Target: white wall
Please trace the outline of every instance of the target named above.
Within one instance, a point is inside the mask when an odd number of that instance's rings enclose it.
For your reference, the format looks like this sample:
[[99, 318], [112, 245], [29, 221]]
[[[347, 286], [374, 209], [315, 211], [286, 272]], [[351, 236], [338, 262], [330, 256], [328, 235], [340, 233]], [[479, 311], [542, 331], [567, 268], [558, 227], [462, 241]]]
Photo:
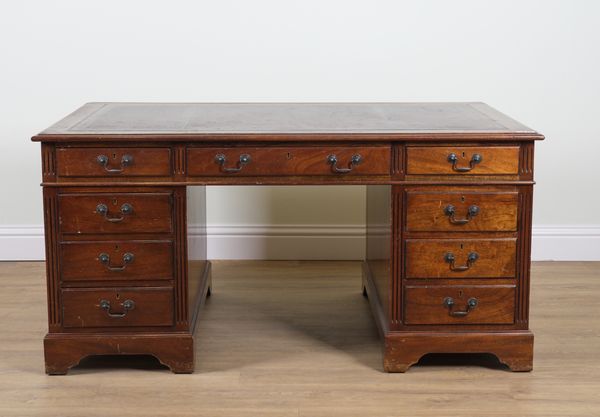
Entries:
[[[536, 151], [535, 233], [534, 256], [539, 259], [600, 259], [600, 219], [599, 164], [600, 152], [600, 1], [441, 1], [241, 1], [40, 1], [16, 0], [0, 2], [0, 171], [2, 198], [0, 205], [0, 259], [36, 252], [42, 220], [39, 145], [30, 143], [28, 138], [87, 101], [484, 101], [547, 135]], [[364, 214], [364, 188], [282, 189], [211, 189], [208, 216], [217, 231], [232, 225], [255, 226], [258, 239], [277, 225], [293, 235], [298, 225], [338, 225], [343, 234], [360, 235]], [[314, 229], [315, 238], [318, 243], [319, 227]]]

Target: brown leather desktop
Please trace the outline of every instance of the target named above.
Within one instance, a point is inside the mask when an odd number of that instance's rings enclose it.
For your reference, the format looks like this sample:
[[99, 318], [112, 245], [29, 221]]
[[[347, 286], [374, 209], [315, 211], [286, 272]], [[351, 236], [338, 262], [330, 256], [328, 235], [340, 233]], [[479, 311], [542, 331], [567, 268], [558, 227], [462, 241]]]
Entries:
[[47, 374], [64, 374], [85, 356], [100, 354], [152, 354], [178, 374], [194, 371], [194, 329], [203, 301], [211, 290], [211, 268], [206, 256], [206, 234], [189, 241], [189, 226], [201, 231], [205, 225], [205, 185], [248, 185], [367, 184], [367, 255], [363, 265], [363, 293], [367, 295], [383, 340], [383, 366], [386, 371], [403, 372], [428, 352], [490, 352], [515, 371], [532, 370], [533, 336], [528, 327], [534, 141], [544, 137], [482, 103], [221, 103], [217, 104], [137, 103], [89, 103], [32, 139], [42, 143], [43, 190], [45, 225], [49, 331], [44, 341]]

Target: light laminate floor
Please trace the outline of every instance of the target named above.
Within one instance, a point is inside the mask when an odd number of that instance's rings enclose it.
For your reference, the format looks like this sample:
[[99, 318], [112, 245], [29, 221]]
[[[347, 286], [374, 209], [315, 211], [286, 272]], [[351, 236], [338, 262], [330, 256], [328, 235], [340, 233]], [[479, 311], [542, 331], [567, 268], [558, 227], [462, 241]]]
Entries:
[[492, 357], [481, 356], [468, 358], [448, 356], [427, 357], [405, 374], [382, 373], [379, 339], [366, 300], [360, 295], [360, 264], [356, 262], [271, 262], [231, 261], [213, 263], [214, 292], [200, 316], [196, 372], [191, 375], [173, 375], [150, 357], [105, 357], [87, 359], [65, 377], [44, 375], [42, 341], [46, 328], [46, 301], [43, 263], [0, 263], [0, 417], [25, 416], [119, 417], [136, 416], [239, 416], [276, 417], [457, 416], [600, 416], [600, 263], [537, 263], [533, 265], [531, 326], [536, 336], [534, 371], [530, 373], [510, 373]]

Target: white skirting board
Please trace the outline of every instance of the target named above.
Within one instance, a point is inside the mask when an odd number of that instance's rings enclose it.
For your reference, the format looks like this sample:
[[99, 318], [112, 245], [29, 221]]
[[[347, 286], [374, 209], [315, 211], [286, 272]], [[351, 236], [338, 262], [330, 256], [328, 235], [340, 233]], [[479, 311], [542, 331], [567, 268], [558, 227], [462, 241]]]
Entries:
[[[361, 225], [211, 225], [207, 227], [208, 241], [208, 259], [286, 259], [309, 260], [358, 260], [364, 258], [364, 250], [365, 227]], [[579, 261], [600, 261], [600, 225], [533, 226], [532, 260]], [[43, 228], [38, 225], [0, 226], [0, 260], [44, 260]], [[197, 233], [201, 233], [201, 229], [192, 229], [191, 238]]]

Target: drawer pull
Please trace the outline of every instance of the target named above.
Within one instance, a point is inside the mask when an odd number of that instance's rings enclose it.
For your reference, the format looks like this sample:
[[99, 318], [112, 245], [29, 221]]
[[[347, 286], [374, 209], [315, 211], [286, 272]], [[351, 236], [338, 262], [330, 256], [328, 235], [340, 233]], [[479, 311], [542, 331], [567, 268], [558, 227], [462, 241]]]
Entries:
[[359, 154], [354, 154], [351, 158], [350, 162], [348, 164], [348, 168], [339, 168], [337, 165], [338, 160], [335, 154], [331, 154], [327, 157], [327, 161], [332, 167], [332, 171], [338, 173], [348, 173], [352, 171], [354, 167], [362, 162], [362, 156]]
[[474, 263], [480, 258], [477, 252], [469, 252], [467, 259], [467, 265], [455, 266], [455, 259], [456, 261], [455, 255], [451, 252], [447, 252], [444, 257], [445, 262], [449, 263], [450, 271], [461, 272], [466, 271], [471, 268]]
[[478, 304], [478, 300], [475, 298], [469, 298], [467, 301], [466, 309], [462, 311], [454, 311], [453, 309], [455, 305], [455, 300], [451, 297], [446, 297], [443, 301], [443, 305], [447, 308], [450, 316], [457, 317], [463, 317], [469, 314], [469, 312], [473, 310]]
[[109, 157], [105, 155], [99, 155], [96, 159], [98, 163], [103, 167], [106, 172], [111, 173], [119, 173], [123, 172], [125, 168], [133, 163], [133, 156], [127, 154], [122, 156], [120, 164], [120, 168], [108, 168]]
[[133, 213], [133, 208], [131, 204], [127, 203], [123, 204], [120, 209], [122, 216], [118, 217], [109, 217], [108, 208], [106, 204], [101, 203], [96, 206], [96, 212], [104, 217], [107, 221], [115, 223], [123, 221], [126, 215], [129, 215]]
[[458, 160], [458, 156], [454, 153], [450, 153], [447, 158], [447, 162], [452, 163], [452, 170], [459, 172], [468, 172], [472, 170], [475, 166], [481, 162], [483, 158], [480, 154], [474, 154], [471, 159], [468, 167], [457, 167]]
[[456, 210], [456, 206], [449, 204], [444, 209], [444, 214], [449, 217], [450, 223], [458, 225], [462, 225], [467, 223], [475, 216], [479, 213], [480, 209], [477, 205], [472, 205], [468, 207], [466, 218], [460, 219], [455, 219]]
[[122, 318], [126, 316], [128, 312], [135, 308], [135, 302], [132, 300], [125, 300], [121, 305], [123, 309], [123, 313], [115, 313], [111, 312], [111, 306], [110, 301], [104, 299], [100, 301], [100, 308], [106, 311], [107, 315], [112, 318]]
[[99, 262], [106, 266], [106, 270], [117, 272], [125, 270], [128, 264], [134, 260], [134, 254], [127, 252], [122, 256], [123, 264], [120, 266], [110, 266], [110, 256], [106, 253], [101, 253], [98, 257]]
[[229, 168], [225, 167], [226, 160], [226, 156], [223, 154], [217, 154], [215, 157], [215, 162], [220, 165], [220, 168], [222, 172], [230, 173], [234, 173], [239, 172], [243, 169], [244, 166], [251, 162], [251, 156], [248, 154], [244, 154], [240, 155], [239, 160], [235, 168]]

